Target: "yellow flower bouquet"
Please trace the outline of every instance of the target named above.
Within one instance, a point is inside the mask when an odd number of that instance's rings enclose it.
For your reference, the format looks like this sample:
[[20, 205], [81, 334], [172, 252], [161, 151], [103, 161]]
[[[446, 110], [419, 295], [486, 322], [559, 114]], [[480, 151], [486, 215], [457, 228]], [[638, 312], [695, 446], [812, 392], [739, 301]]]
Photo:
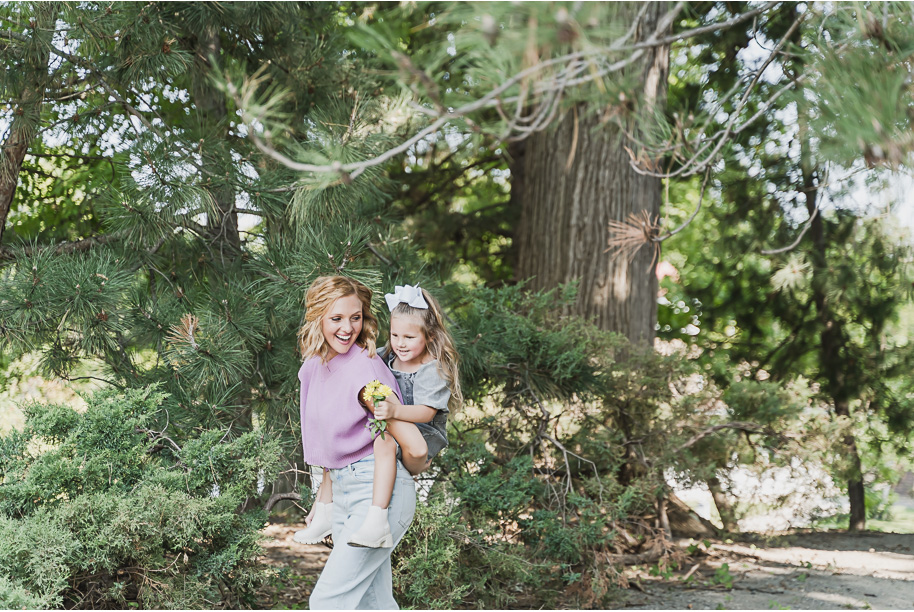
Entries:
[[[373, 380], [363, 388], [361, 397], [362, 401], [369, 409], [373, 416], [374, 412], [373, 407], [378, 402], [383, 400], [394, 393], [389, 386], [385, 385], [378, 380]], [[380, 435], [384, 440], [384, 433], [387, 428], [387, 421], [382, 419], [381, 420], [370, 417], [365, 427], [375, 436]]]

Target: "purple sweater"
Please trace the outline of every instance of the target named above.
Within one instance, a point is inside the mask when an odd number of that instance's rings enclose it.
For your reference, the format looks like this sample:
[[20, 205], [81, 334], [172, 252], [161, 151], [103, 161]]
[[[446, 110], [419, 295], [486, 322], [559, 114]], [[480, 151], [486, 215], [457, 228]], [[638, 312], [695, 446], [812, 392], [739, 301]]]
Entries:
[[306, 360], [300, 369], [298, 376], [301, 383], [300, 400], [300, 410], [304, 457], [306, 463], [332, 469], [346, 466], [373, 453], [373, 438], [366, 426], [368, 414], [358, 401], [358, 393], [365, 385], [376, 379], [390, 387], [400, 397], [400, 392], [395, 378], [381, 358], [369, 358], [367, 351], [358, 346], [353, 346], [347, 353], [335, 355], [328, 363], [322, 363], [320, 356], [314, 356]]

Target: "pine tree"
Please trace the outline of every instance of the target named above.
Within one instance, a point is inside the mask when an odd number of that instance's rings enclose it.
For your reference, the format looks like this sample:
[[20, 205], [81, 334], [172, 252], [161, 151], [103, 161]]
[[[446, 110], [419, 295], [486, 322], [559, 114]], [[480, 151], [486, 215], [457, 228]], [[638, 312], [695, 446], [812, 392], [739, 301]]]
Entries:
[[[397, 155], [450, 155], [453, 141], [517, 153], [504, 142], [529, 136], [543, 150], [560, 133], [574, 141], [574, 115], [578, 112], [578, 139], [604, 142], [594, 110], [604, 111], [606, 129], [624, 129], [640, 139], [628, 161], [649, 174], [661, 160], [677, 170], [703, 171], [717, 161], [717, 150], [702, 165], [687, 155], [708, 146], [732, 144], [737, 159], [742, 148], [761, 146], [736, 118], [767, 115], [781, 89], [750, 71], [755, 89], [734, 89], [743, 82], [738, 65], [729, 86], [712, 93], [710, 110], [691, 123], [686, 109], [666, 127], [655, 107], [632, 93], [645, 86], [646, 57], [678, 39], [718, 32], [722, 42], [704, 64], [738, 59], [728, 36], [744, 39], [752, 18], [761, 15], [785, 33], [799, 12], [734, 4], [742, 12], [724, 21], [718, 8], [700, 5], [680, 20], [680, 4], [660, 16], [653, 4], [617, 7], [598, 5], [434, 5], [391, 7], [314, 4], [47, 4], [9, 4], [1, 8], [4, 73], [0, 85], [8, 101], [0, 195], [21, 185], [10, 205], [0, 253], [11, 260], [0, 276], [0, 334], [5, 352], [42, 351], [45, 371], [68, 378], [77, 362], [93, 356], [104, 363], [103, 377], [120, 386], [161, 381], [171, 394], [172, 410], [179, 424], [247, 428], [259, 418], [284, 428], [290, 442], [297, 438], [294, 373], [299, 362], [294, 339], [306, 286], [318, 274], [346, 273], [378, 289], [408, 271], [412, 280], [429, 276], [411, 243], [409, 225], [391, 237], [388, 203], [399, 186], [389, 181], [386, 164], [405, 165]], [[883, 47], [903, 58], [905, 20], [894, 6], [866, 32], [864, 50]], [[888, 140], [864, 143], [873, 153], [904, 149], [904, 117], [889, 105]], [[642, 282], [643, 320], [653, 316], [653, 276], [629, 276]], [[531, 177], [515, 171], [514, 213]], [[652, 249], [660, 238], [650, 218], [639, 234]], [[809, 12], [808, 32], [815, 32], [834, 12]], [[36, 192], [62, 210], [52, 215], [33, 206]], [[492, 233], [505, 239], [511, 214], [500, 215]], [[80, 219], [66, 228], [47, 227], [49, 219]], [[809, 60], [823, 66], [837, 58], [824, 53]], [[489, 267], [505, 278], [500, 252]], [[79, 173], [79, 164], [97, 161], [97, 172]], [[556, 134], [539, 134], [562, 118], [565, 122]], [[860, 121], [850, 108], [840, 121]], [[243, 231], [241, 219], [254, 217], [253, 227]], [[814, 118], [837, 124], [823, 111]], [[891, 78], [884, 85], [907, 91]]]
[[[1, 87], [18, 104], [8, 112], [18, 120], [4, 145], [4, 155], [24, 155], [23, 169], [50, 173], [54, 188], [27, 179], [13, 201], [2, 252], [9, 261], [0, 277], [0, 336], [7, 354], [39, 350], [46, 374], [68, 378], [77, 364], [91, 358], [103, 364], [97, 376], [118, 387], [162, 383], [169, 394], [175, 424], [247, 430], [256, 419], [285, 431], [284, 441], [294, 447], [298, 438], [295, 334], [301, 322], [305, 289], [320, 274], [345, 273], [381, 289], [380, 260], [370, 243], [389, 230], [380, 209], [390, 191], [380, 171], [369, 172], [356, 184], [304, 179], [257, 153], [226, 90], [236, 76], [257, 72], [259, 80], [288, 93], [270, 107], [289, 122], [282, 135], [322, 159], [373, 154], [389, 142], [371, 129], [383, 109], [364, 92], [374, 87], [370, 78], [348, 54], [339, 30], [340, 8], [326, 4], [276, 3], [62, 4], [8, 5], [2, 9], [5, 69]], [[74, 170], [89, 157], [103, 158], [75, 202], [89, 220], [79, 233], [41, 227], [54, 216], [32, 200], [46, 188], [55, 203], [69, 199], [83, 175]], [[35, 99], [35, 84], [47, 73], [40, 100]]]

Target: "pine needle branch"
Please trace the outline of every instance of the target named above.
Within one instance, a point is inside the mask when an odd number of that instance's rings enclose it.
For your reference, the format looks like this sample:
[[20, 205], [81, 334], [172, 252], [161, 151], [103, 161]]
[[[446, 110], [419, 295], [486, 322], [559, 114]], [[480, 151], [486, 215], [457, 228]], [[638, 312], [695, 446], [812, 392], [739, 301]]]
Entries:
[[[528, 135], [542, 129], [552, 121], [557, 113], [557, 102], [565, 88], [583, 85], [620, 71], [638, 60], [647, 50], [734, 26], [775, 7], [780, 2], [774, 1], [721, 22], [684, 31], [674, 35], [664, 35], [684, 6], [683, 2], [678, 3], [658, 20], [658, 25], [644, 41], [630, 44], [619, 44], [629, 38], [639, 22], [642, 12], [625, 35], [608, 47], [599, 47], [567, 54], [537, 63], [515, 74], [477, 100], [449, 111], [425, 109], [436, 120], [399, 145], [369, 159], [352, 163], [310, 164], [295, 161], [279, 151], [261, 137], [257, 130], [268, 118], [264, 115], [250, 112], [253, 93], [252, 86], [256, 87], [258, 78], [249, 79], [239, 88], [228, 81], [224, 87], [243, 113], [243, 119], [248, 129], [248, 136], [260, 151], [286, 167], [299, 172], [340, 174], [347, 181], [356, 178], [367, 169], [380, 165], [410, 149], [414, 145], [428, 136], [437, 132], [453, 119], [464, 118], [479, 110], [502, 108], [503, 104], [521, 102], [527, 94], [504, 99], [500, 96], [509, 89], [546, 70], [556, 66], [565, 66], [558, 76], [534, 88], [534, 95], [547, 97], [527, 119], [534, 126], [520, 131]], [[626, 57], [582, 76], [577, 76], [590, 61], [618, 53], [630, 53]], [[414, 70], [407, 66], [413, 75], [424, 81]], [[271, 132], [266, 130], [263, 137], [269, 139]], [[526, 137], [521, 134], [513, 139], [522, 139]]]
[[179, 325], [172, 325], [166, 339], [173, 344], [186, 344], [191, 346], [194, 350], [198, 350], [200, 346], [196, 340], [195, 333], [199, 331], [199, 318], [192, 314], [186, 314], [181, 317]]
[[[104, 90], [127, 110], [130, 115], [134, 116], [148, 129], [161, 138], [161, 134], [142, 114], [117, 92], [107, 81], [101, 70], [91, 62], [83, 58], [65, 51], [53, 45], [49, 45], [50, 51], [60, 57], [68, 60], [75, 65], [87, 70]], [[33, 42], [29, 37], [10, 30], [2, 30], [0, 34], [0, 39], [4, 39], [27, 43]]]
[[643, 210], [638, 212], [630, 213], [625, 221], [610, 221], [608, 225], [610, 236], [608, 240], [608, 248], [603, 252], [612, 252], [611, 258], [615, 259], [620, 256], [624, 256], [630, 264], [641, 247], [645, 245], [652, 245], [653, 253], [651, 268], [659, 255], [660, 243], [656, 238], [659, 232], [659, 217], [652, 216], [649, 211]]
[[52, 249], [56, 254], [69, 254], [88, 251], [92, 248], [121, 240], [126, 237], [126, 232], [114, 232], [114, 233], [98, 235], [76, 241], [68, 242], [64, 242], [56, 245], [42, 246], [32, 245], [20, 247], [14, 247], [6, 245], [0, 246], [0, 261], [9, 261], [14, 259], [19, 256], [31, 256], [38, 250]]
[[[723, 148], [734, 134], [738, 133], [736, 123], [752, 92], [761, 79], [762, 74], [780, 53], [784, 46], [807, 16], [805, 11], [796, 18], [759, 68], [754, 71], [753, 77], [733, 111], [729, 115], [729, 119], [724, 128], [709, 138], [700, 133], [695, 141], [706, 139], [703, 145], [675, 171], [662, 173], [651, 168], [643, 169], [633, 159], [632, 168], [640, 174], [660, 178], [670, 178], [678, 176], [688, 177], [704, 170], [712, 165]], [[795, 86], [800, 79], [794, 79], [774, 95], [762, 108], [766, 110], [772, 101]], [[740, 132], [764, 113], [760, 110], [752, 118], [738, 126]], [[713, 145], [712, 150], [702, 158], [703, 153]], [[677, 148], [684, 148], [683, 143]]]

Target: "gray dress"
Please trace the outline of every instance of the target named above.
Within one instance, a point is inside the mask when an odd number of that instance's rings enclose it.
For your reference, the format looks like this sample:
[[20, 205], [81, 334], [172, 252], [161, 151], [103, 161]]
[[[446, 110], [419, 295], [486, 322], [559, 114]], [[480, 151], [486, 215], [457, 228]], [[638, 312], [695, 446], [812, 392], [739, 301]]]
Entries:
[[378, 351], [397, 380], [402, 396], [402, 404], [407, 405], [424, 405], [438, 410], [430, 423], [416, 423], [428, 446], [428, 458], [431, 459], [448, 446], [447, 431], [448, 402], [451, 394], [446, 381], [439, 375], [437, 359], [424, 364], [415, 372], [407, 373], [394, 369], [393, 365], [396, 355], [392, 352], [387, 355], [383, 348]]

